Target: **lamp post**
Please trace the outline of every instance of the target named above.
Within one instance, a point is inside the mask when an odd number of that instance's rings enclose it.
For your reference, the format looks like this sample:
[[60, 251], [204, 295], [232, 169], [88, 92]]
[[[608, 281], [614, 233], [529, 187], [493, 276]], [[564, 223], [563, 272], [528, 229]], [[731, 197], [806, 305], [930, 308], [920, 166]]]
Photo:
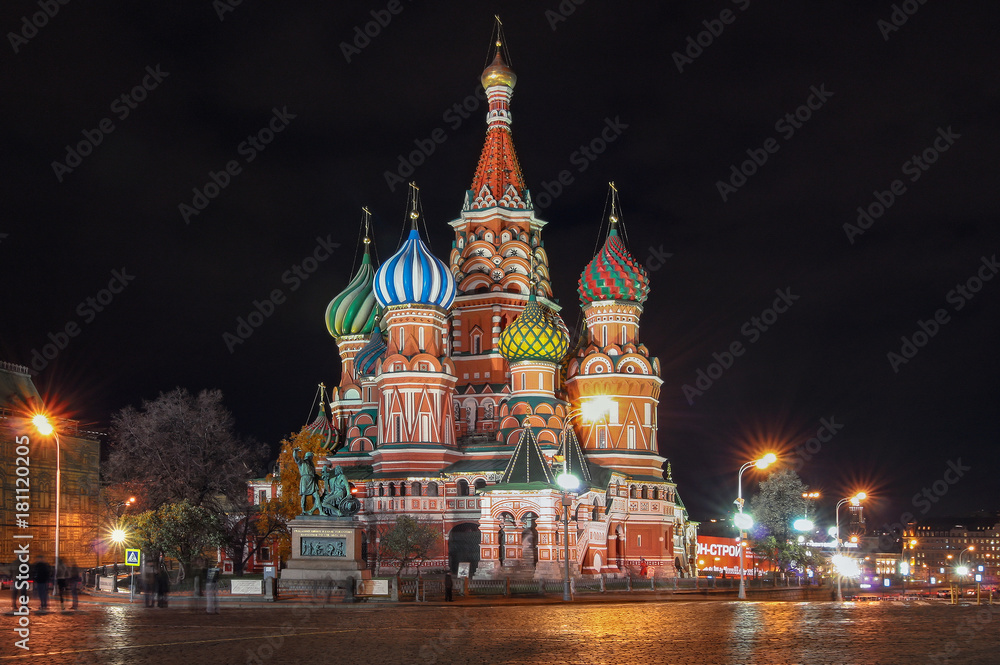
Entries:
[[[839, 520], [839, 508], [846, 503], [850, 503], [856, 506], [867, 497], [866, 492], [860, 492], [852, 496], [842, 499], [836, 504], [835, 516], [836, 520], [837, 555], [841, 558], [841, 544]], [[837, 602], [843, 602], [842, 589], [841, 585], [842, 577], [841, 571], [838, 569], [837, 582]]]
[[745, 582], [745, 543], [748, 529], [752, 528], [753, 524], [752, 517], [743, 513], [744, 501], [742, 497], [742, 485], [741, 481], [743, 472], [752, 467], [763, 469], [776, 461], [777, 457], [772, 453], [768, 453], [761, 458], [746, 463], [741, 466], [738, 473], [738, 497], [735, 502], [738, 507], [738, 512], [733, 521], [740, 530], [740, 579], [738, 599], [746, 599]]
[[570, 577], [569, 546], [569, 509], [572, 503], [571, 492], [575, 492], [580, 486], [580, 479], [569, 472], [568, 430], [572, 427], [572, 419], [577, 416], [581, 416], [583, 420], [592, 422], [599, 419], [610, 410], [612, 401], [608, 396], [594, 396], [568, 412], [564, 421], [562, 436], [563, 443], [562, 458], [563, 471], [557, 477], [557, 483], [562, 490], [562, 499], [564, 530], [564, 585], [563, 600], [567, 602], [572, 600]]
[[[54, 566], [55, 575], [58, 576], [59, 556], [60, 518], [61, 475], [60, 446], [60, 439], [55, 427], [51, 424], [46, 416], [42, 414], [36, 414], [32, 419], [33, 424], [38, 432], [44, 436], [52, 435], [56, 444], [56, 473], [55, 496], [55, 525], [54, 548], [55, 555]], [[53, 585], [53, 594], [54, 592], [57, 585]]]
[[557, 478], [557, 482], [563, 491], [562, 498], [562, 502], [564, 517], [564, 568], [565, 575], [564, 580], [563, 601], [568, 602], [572, 600], [570, 585], [569, 533], [569, 510], [572, 500], [569, 493], [576, 490], [579, 486], [579, 480], [572, 474], [566, 471], [566, 462], [564, 458], [564, 471]]

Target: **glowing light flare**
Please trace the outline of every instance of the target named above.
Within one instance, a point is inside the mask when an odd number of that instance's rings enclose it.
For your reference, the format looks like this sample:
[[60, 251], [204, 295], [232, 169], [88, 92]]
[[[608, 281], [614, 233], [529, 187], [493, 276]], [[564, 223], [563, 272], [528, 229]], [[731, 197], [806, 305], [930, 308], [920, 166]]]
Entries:
[[112, 530], [111, 535], [111, 540], [117, 544], [122, 545], [120, 544], [124, 543], [127, 537], [127, 533], [123, 528], [117, 527]]
[[753, 517], [748, 513], [739, 512], [734, 515], [733, 522], [740, 530], [748, 530], [752, 529], [754, 522]]
[[582, 419], [587, 422], [595, 422], [600, 420], [611, 412], [614, 402], [610, 397], [601, 395], [589, 399], [581, 404], [580, 411]]
[[842, 576], [849, 577], [859, 577], [861, 574], [861, 569], [857, 560], [845, 555], [837, 554], [832, 557], [832, 562], [837, 573]]
[[763, 457], [759, 459], [754, 462], [756, 468], [760, 469], [764, 469], [777, 461], [777, 456], [773, 453], [766, 453]]
[[37, 431], [41, 434], [45, 436], [51, 435], [54, 431], [54, 428], [45, 415], [41, 414], [37, 414], [32, 417], [32, 422]]
[[566, 472], [564, 473], [560, 473], [557, 477], [557, 483], [564, 491], [574, 491], [579, 487], [580, 481], [575, 475]]
[[968, 567], [963, 565], [964, 566], [958, 566], [956, 569], [957, 574], [964, 576], [968, 574], [969, 573], [969, 569]]
[[802, 518], [796, 520], [793, 524], [793, 528], [798, 531], [811, 531], [814, 527], [814, 523], [808, 519]]

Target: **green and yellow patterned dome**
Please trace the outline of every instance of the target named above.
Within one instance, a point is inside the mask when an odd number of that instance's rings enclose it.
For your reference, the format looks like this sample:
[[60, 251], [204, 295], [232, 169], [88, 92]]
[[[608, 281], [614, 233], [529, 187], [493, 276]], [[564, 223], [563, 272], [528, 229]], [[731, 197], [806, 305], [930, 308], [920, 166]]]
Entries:
[[367, 335], [373, 330], [377, 316], [374, 289], [375, 271], [371, 262], [366, 238], [365, 251], [360, 269], [345, 289], [329, 303], [326, 313], [326, 322], [329, 333], [336, 338], [352, 335]]
[[509, 363], [521, 361], [540, 361], [558, 363], [564, 358], [569, 346], [569, 338], [557, 314], [538, 303], [533, 292], [526, 306], [518, 317], [500, 334], [500, 350]]

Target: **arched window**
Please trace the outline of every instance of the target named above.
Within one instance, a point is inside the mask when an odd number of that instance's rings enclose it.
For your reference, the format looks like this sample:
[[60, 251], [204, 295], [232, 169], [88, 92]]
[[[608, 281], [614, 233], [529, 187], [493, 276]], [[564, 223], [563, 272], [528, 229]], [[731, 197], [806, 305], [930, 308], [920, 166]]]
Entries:
[[469, 485], [467, 481], [463, 479], [457, 481], [458, 496], [469, 496]]
[[388, 488], [389, 492], [389, 496], [392, 497], [396, 496], [396, 488], [395, 483], [389, 483]]
[[652, 491], [652, 498], [653, 500], [657, 500], [661, 497], [659, 497], [659, 489], [654, 487]]
[[608, 334], [607, 325], [602, 325], [602, 346], [608, 346]]
[[429, 496], [434, 497], [438, 496], [438, 484], [434, 482], [428, 483], [427, 494]]
[[482, 335], [477, 331], [472, 334], [471, 339], [472, 354], [477, 355], [481, 353], [481, 343]]
[[378, 496], [381, 496], [379, 497], [385, 496], [385, 488], [384, 484], [379, 484], [378, 489]]
[[422, 496], [422, 485], [418, 482], [413, 482], [411, 488], [411, 492], [412, 496]]
[[399, 488], [399, 496], [403, 497], [406, 496], [406, 487], [405, 483], [400, 483]]
[[599, 505], [595, 503], [593, 507], [592, 512], [591, 519], [594, 521], [598, 521], [600, 517]]
[[477, 492], [482, 489], [484, 489], [487, 485], [485, 479], [480, 478], [475, 480], [474, 484], [474, 488]]
[[647, 499], [648, 497], [648, 490], [646, 486], [641, 487], [641, 498], [643, 499]]
[[634, 486], [630, 486], [629, 491], [629, 497], [632, 498], [637, 498], [637, 494], [636, 487]]

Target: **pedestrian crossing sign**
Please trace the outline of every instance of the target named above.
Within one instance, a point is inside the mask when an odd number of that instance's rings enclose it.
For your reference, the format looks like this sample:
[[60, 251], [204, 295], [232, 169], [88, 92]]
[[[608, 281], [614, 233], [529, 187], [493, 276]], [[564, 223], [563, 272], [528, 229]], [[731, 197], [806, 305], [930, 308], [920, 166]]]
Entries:
[[126, 565], [131, 566], [140, 566], [140, 549], [125, 549], [126, 559]]

